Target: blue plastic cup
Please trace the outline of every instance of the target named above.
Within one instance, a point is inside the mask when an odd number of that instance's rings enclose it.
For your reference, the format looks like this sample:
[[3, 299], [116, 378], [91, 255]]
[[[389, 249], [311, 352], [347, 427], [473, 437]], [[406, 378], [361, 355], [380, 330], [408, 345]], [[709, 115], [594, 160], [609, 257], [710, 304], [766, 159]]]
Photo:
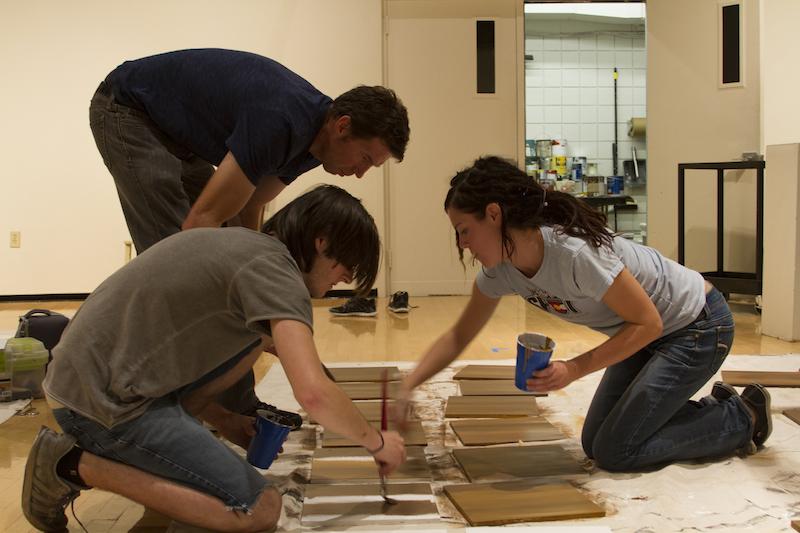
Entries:
[[258, 409], [255, 424], [256, 434], [252, 439], [247, 451], [247, 461], [254, 466], [263, 469], [268, 469], [279, 451], [288, 434], [294, 427], [289, 420], [277, 413]]
[[518, 336], [517, 343], [517, 354], [515, 374], [515, 386], [522, 391], [528, 391], [526, 381], [531, 378], [534, 372], [542, 369], [548, 366], [553, 351], [555, 347], [554, 341], [545, 335], [538, 333], [525, 333]]

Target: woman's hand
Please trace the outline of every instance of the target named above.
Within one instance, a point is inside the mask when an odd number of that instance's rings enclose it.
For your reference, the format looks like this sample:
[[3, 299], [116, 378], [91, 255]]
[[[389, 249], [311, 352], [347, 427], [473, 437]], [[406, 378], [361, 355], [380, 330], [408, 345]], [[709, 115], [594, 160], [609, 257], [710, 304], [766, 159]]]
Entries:
[[412, 391], [407, 388], [403, 385], [401, 385], [396, 393], [396, 397], [392, 405], [389, 417], [394, 423], [394, 427], [398, 429], [401, 432], [405, 431], [407, 428], [411, 413], [411, 399]]
[[526, 381], [527, 389], [532, 392], [543, 393], [562, 389], [580, 377], [577, 365], [572, 361], [552, 361], [547, 367], [534, 373], [532, 378]]

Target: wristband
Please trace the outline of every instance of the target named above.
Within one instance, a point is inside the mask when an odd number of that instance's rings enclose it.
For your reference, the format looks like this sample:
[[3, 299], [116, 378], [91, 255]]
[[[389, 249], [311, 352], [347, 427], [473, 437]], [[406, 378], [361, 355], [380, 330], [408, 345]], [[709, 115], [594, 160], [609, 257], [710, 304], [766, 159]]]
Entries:
[[384, 438], [382, 432], [379, 431], [378, 433], [381, 441], [380, 445], [376, 449], [370, 450], [371, 449], [365, 447], [366, 451], [372, 455], [374, 455], [379, 452], [384, 448], [385, 443]]

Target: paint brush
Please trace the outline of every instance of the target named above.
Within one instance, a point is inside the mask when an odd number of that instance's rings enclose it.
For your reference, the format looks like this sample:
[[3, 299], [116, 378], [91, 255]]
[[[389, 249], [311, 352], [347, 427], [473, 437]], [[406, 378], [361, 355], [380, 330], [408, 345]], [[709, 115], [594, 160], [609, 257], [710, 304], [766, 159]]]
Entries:
[[[384, 369], [382, 372], [382, 383], [381, 387], [382, 391], [381, 412], [381, 432], [388, 430], [387, 409], [388, 370]], [[385, 504], [388, 505], [396, 505], [398, 501], [387, 496], [387, 484], [385, 475], [380, 474], [380, 492]]]

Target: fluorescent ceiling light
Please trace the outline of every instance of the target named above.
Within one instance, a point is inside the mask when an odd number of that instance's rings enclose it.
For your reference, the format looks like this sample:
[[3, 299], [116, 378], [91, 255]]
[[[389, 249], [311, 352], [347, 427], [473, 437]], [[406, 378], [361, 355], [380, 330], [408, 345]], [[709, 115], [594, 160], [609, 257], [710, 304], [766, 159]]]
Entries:
[[645, 3], [593, 3], [528, 3], [524, 4], [525, 14], [574, 14], [620, 18], [645, 19]]

